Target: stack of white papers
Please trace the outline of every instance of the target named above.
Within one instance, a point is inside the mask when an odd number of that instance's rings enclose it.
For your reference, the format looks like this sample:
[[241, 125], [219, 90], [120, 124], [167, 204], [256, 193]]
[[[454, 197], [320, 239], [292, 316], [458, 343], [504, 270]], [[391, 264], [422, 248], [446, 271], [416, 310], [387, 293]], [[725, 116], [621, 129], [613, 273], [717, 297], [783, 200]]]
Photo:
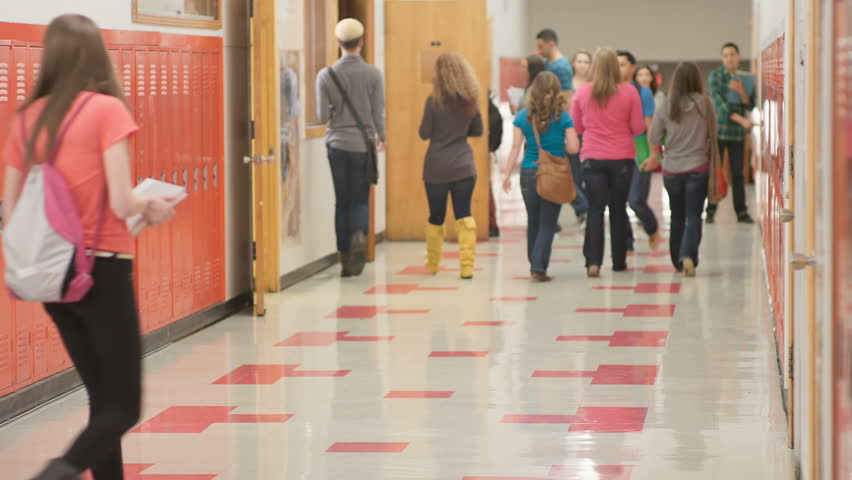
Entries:
[[[149, 178], [147, 178], [132, 190], [136, 195], [144, 197], [170, 197], [174, 199], [171, 204], [175, 206], [184, 200], [188, 195], [184, 187], [164, 182]], [[132, 236], [137, 236], [149, 226], [141, 213], [131, 217], [126, 220], [127, 227]]]

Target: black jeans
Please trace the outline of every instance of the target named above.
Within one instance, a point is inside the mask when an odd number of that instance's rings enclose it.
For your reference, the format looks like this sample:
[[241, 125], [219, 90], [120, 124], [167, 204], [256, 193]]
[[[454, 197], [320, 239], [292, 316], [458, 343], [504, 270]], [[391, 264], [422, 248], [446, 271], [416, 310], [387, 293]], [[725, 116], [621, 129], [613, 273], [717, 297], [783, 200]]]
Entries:
[[561, 205], [546, 200], [539, 196], [536, 185], [536, 169], [522, 169], [520, 178], [521, 190], [527, 213], [528, 220], [527, 233], [527, 249], [528, 257], [531, 267], [531, 272], [547, 273], [560, 212]]
[[448, 196], [451, 195], [455, 218], [458, 220], [471, 216], [471, 201], [473, 192], [476, 182], [476, 176], [458, 181], [445, 184], [432, 184], [426, 183], [425, 186], [430, 212], [429, 223], [433, 225], [440, 226], [444, 224], [446, 216]]
[[89, 397], [90, 411], [88, 424], [75, 440], [63, 458], [67, 462], [81, 470], [91, 468], [95, 480], [123, 480], [121, 437], [138, 422], [141, 409], [141, 363], [142, 357], [138, 315], [132, 278], [133, 273], [132, 262], [128, 260], [97, 258], [94, 268], [94, 287], [82, 301], [72, 304], [45, 304], [45, 308], [57, 327], [66, 348], [84, 384]]
[[671, 218], [670, 252], [673, 264], [678, 270], [682, 269], [682, 259], [691, 258], [697, 267], [699, 260], [699, 248], [702, 237], [702, 211], [708, 192], [708, 175], [704, 173], [694, 173], [690, 174], [664, 176], [664, 184], [670, 200]]
[[370, 186], [366, 178], [366, 172], [367, 152], [350, 152], [328, 147], [328, 153], [335, 193], [335, 222], [338, 252], [350, 252], [352, 235], [360, 231], [367, 235], [369, 228], [369, 198]]
[[[720, 155], [724, 156], [726, 149], [729, 155], [732, 185], [731, 186], [735, 212], [738, 216], [749, 213], [746, 202], [744, 171], [745, 161], [745, 141], [729, 141], [719, 140], [719, 147]], [[707, 209], [707, 213], [712, 215], [716, 213], [718, 205], [712, 204], [708, 204]]]
[[616, 160], [604, 160], [586, 159], [584, 163], [584, 177], [589, 197], [590, 208], [587, 222], [584, 246], [584, 254], [587, 266], [602, 266], [604, 253], [604, 211], [608, 206], [610, 215], [610, 226], [613, 269], [620, 272], [626, 269], [626, 256], [628, 236], [628, 222], [626, 206], [634, 169], [636, 165], [634, 159]]
[[[658, 222], [654, 213], [647, 201], [650, 191], [652, 176], [652, 172], [641, 172], [637, 166], [633, 172], [630, 190], [628, 197], [628, 204], [638, 217], [646, 233], [650, 236], [655, 234], [659, 228]], [[634, 240], [633, 231], [628, 218], [628, 250], [634, 250]]]

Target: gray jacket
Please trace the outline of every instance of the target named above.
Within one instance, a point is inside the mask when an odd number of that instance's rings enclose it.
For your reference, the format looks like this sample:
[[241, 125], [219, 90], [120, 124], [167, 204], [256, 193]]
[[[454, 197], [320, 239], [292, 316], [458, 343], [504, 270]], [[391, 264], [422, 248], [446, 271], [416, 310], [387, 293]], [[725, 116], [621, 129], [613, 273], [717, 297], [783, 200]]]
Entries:
[[[334, 70], [372, 138], [377, 137], [379, 141], [384, 142], [386, 137], [385, 124], [385, 103], [382, 73], [375, 67], [366, 63], [361, 56], [348, 55], [343, 57], [333, 66]], [[352, 114], [346, 106], [341, 95], [326, 67], [317, 76], [316, 85], [317, 111], [320, 123], [329, 123], [327, 133], [327, 145], [337, 149], [352, 152], [366, 152], [367, 148], [362, 135]]]
[[665, 139], [665, 153], [662, 159], [662, 167], [666, 172], [675, 173], [684, 173], [706, 165], [709, 161], [707, 120], [715, 126], [715, 113], [713, 108], [708, 108], [709, 102], [707, 97], [696, 93], [687, 98], [683, 98], [681, 106], [683, 110], [680, 122], [674, 122], [669, 118], [670, 107], [668, 98], [662, 99], [653, 120], [650, 142], [656, 145], [662, 145]]

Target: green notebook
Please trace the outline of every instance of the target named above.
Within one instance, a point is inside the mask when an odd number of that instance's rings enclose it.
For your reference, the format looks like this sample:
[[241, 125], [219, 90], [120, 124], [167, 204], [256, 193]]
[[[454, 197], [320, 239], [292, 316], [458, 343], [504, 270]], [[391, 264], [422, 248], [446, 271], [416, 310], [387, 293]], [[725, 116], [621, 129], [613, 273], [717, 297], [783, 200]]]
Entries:
[[642, 165], [650, 156], [650, 149], [646, 133], [633, 138], [636, 148], [636, 161], [638, 165]]

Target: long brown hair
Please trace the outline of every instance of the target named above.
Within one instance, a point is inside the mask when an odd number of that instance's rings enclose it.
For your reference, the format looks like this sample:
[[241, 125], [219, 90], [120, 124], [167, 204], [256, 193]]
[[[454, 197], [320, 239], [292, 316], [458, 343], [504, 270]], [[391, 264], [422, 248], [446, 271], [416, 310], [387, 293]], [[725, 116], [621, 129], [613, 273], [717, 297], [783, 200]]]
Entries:
[[472, 66], [463, 56], [455, 53], [443, 53], [438, 58], [435, 65], [435, 73], [433, 80], [432, 100], [438, 108], [443, 109], [455, 106], [460, 106], [468, 113], [474, 112], [477, 106], [480, 88], [478, 80]]
[[647, 70], [651, 78], [651, 82], [649, 88], [655, 96], [660, 89], [658, 84], [656, 75], [653, 69], [648, 65], [643, 65], [636, 69], [632, 79], [635, 84], [639, 85], [638, 80], [638, 76], [641, 71]]
[[[678, 65], [674, 73], [669, 98], [669, 117], [674, 123], [679, 123], [683, 115], [683, 101], [693, 94], [697, 93], [703, 96], [705, 92], [704, 84], [701, 72], [698, 66], [692, 62], [683, 62]], [[696, 105], [702, 113], [706, 109], [704, 106]]]
[[528, 119], [531, 125], [534, 125], [541, 134], [546, 132], [552, 120], [558, 121], [566, 105], [566, 100], [561, 94], [561, 85], [556, 75], [548, 71], [539, 74], [533, 82], [528, 100]]
[[34, 89], [29, 98], [20, 108], [21, 113], [41, 98], [46, 98], [46, 103], [27, 141], [25, 156], [26, 165], [31, 165], [35, 160], [36, 142], [43, 130], [47, 130], [47, 147], [44, 154], [48, 154], [55, 148], [56, 136], [64, 118], [80, 93], [86, 91], [96, 92], [112, 96], [126, 102], [120, 86], [117, 81], [114, 69], [98, 27], [90, 18], [81, 15], [69, 14], [56, 17], [47, 28], [44, 39], [44, 51], [41, 70]]
[[618, 84], [621, 83], [621, 76], [616, 51], [610, 48], [599, 48], [594, 56], [591, 68], [590, 80], [592, 83], [592, 96], [598, 105], [602, 108], [606, 107], [610, 98], [614, 96], [618, 91]]
[[538, 75], [546, 70], [546, 66], [544, 60], [541, 56], [537, 55], [530, 55], [526, 57], [527, 69], [529, 77], [527, 85], [525, 89], [528, 92], [533, 83]]

